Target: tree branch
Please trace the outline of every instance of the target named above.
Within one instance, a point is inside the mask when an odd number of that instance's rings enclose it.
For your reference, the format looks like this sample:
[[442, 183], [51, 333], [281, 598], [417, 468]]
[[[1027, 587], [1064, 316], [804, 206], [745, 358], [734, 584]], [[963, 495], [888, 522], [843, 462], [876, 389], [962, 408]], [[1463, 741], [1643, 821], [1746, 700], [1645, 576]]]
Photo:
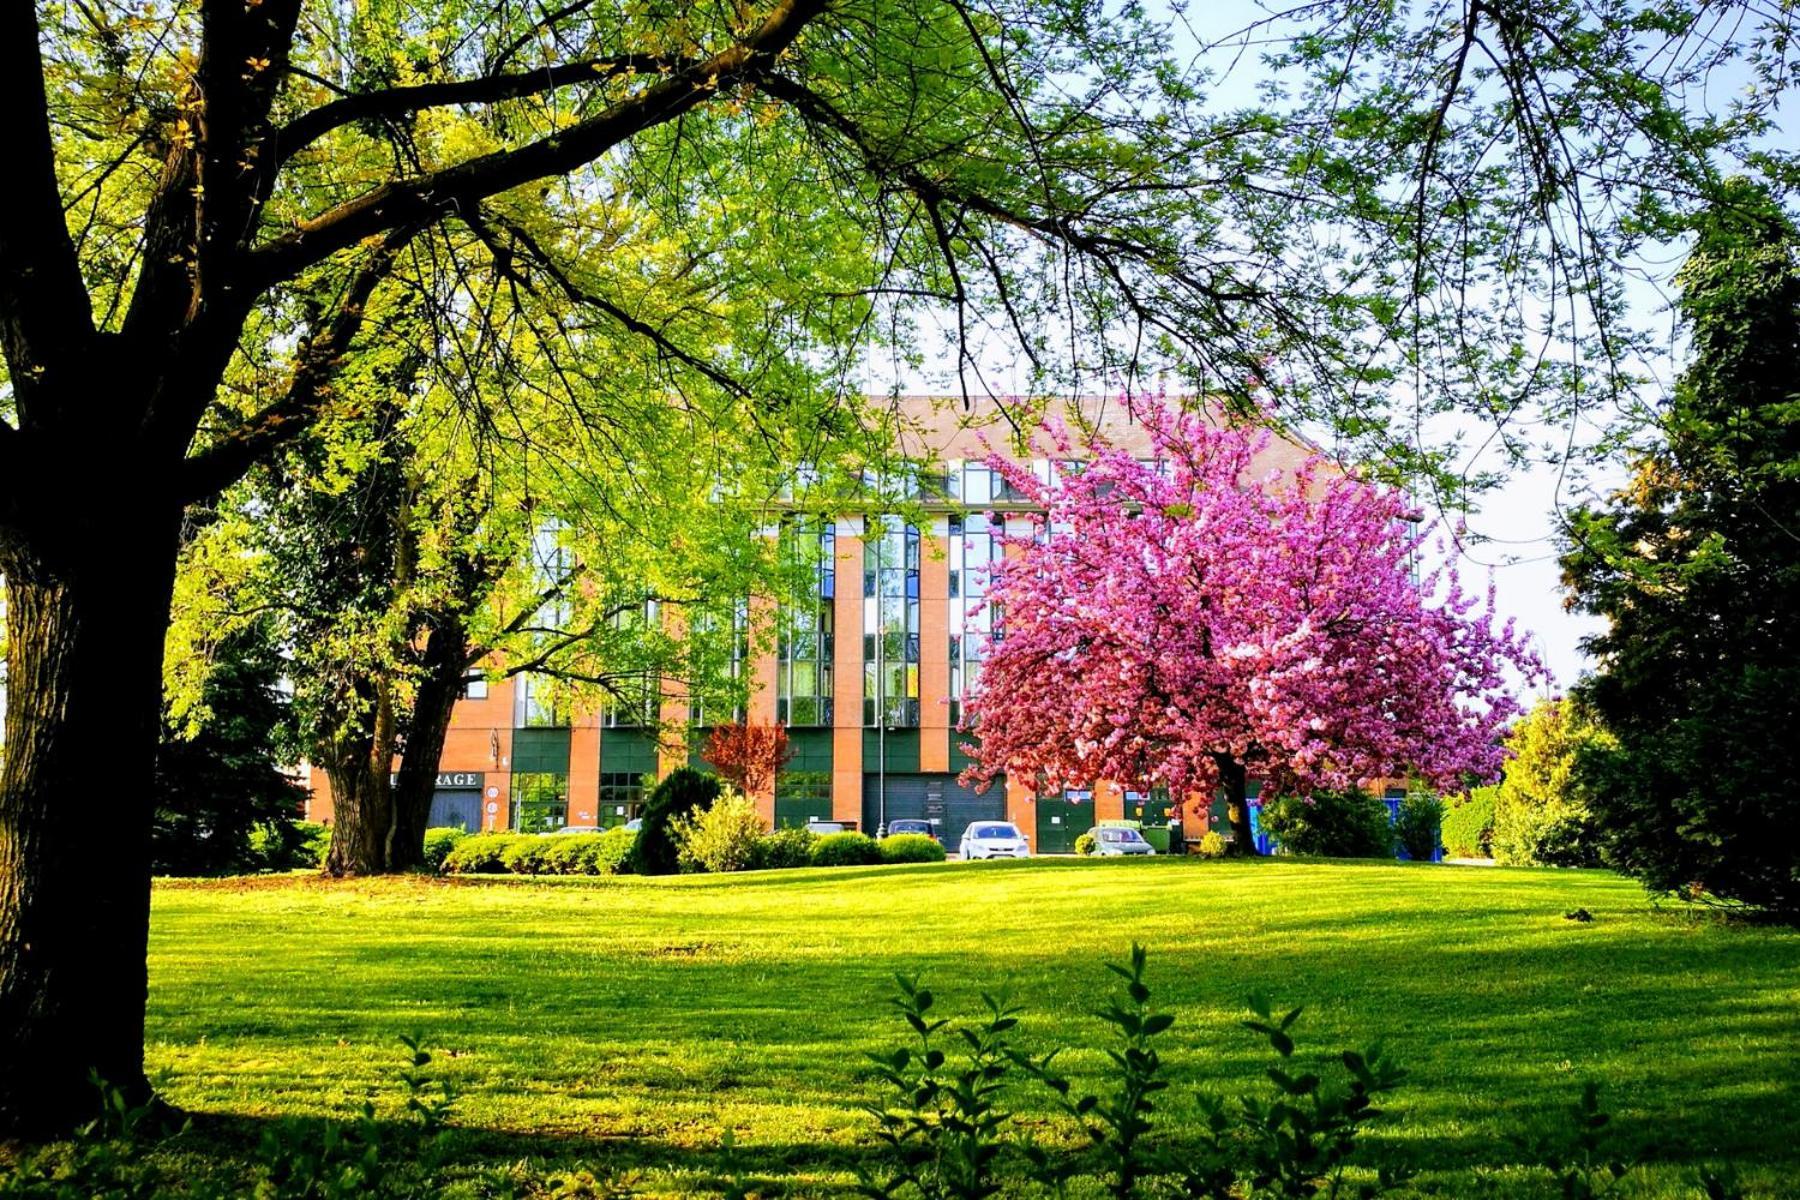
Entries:
[[417, 230], [405, 230], [389, 235], [350, 277], [330, 324], [316, 328], [300, 348], [291, 381], [284, 396], [198, 454], [183, 460], [174, 491], [185, 503], [216, 493], [240, 478], [263, 457], [301, 434], [317, 420], [330, 394], [326, 384], [340, 369], [346, 350], [363, 325], [367, 305], [376, 287], [389, 276], [396, 256]]
[[325, 134], [357, 121], [390, 119], [431, 108], [465, 104], [487, 104], [541, 94], [566, 87], [612, 79], [629, 74], [663, 74], [695, 66], [692, 62], [647, 55], [624, 55], [549, 66], [530, 71], [494, 74], [479, 78], [402, 87], [345, 96], [299, 116], [270, 135], [265, 170], [277, 169]]
[[66, 225], [57, 181], [35, 5], [8, 4], [0, 18], [0, 109], [9, 115], [0, 125], [0, 160], [8, 165], [8, 184], [0, 189], [0, 337], [16, 399], [17, 416], [22, 426], [36, 421], [34, 397], [55, 384], [66, 370], [82, 368], [83, 351], [95, 334], [90, 301]]
[[676, 71], [633, 96], [559, 132], [517, 148], [490, 154], [414, 178], [390, 181], [296, 225], [294, 229], [246, 256], [246, 278], [259, 291], [291, 277], [335, 252], [388, 229], [432, 223], [453, 212], [468, 210], [480, 200], [535, 180], [564, 174], [595, 159], [643, 130], [668, 122], [708, 100], [723, 88], [766, 69], [826, 7], [826, 0], [782, 0], [756, 30], [732, 47]]

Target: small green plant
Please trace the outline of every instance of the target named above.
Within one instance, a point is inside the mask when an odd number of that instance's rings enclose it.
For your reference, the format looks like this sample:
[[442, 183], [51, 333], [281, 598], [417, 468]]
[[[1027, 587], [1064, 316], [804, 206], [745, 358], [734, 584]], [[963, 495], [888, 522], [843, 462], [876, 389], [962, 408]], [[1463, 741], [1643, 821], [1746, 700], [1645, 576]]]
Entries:
[[670, 826], [677, 850], [677, 861], [683, 872], [724, 873], [748, 869], [754, 857], [757, 843], [766, 831], [766, 826], [753, 803], [735, 790], [726, 788], [710, 805], [675, 818]]
[[459, 827], [440, 827], [426, 830], [424, 837], [423, 858], [425, 868], [433, 873], [442, 872], [447, 857], [458, 844], [469, 836], [467, 832]]
[[925, 863], [942, 862], [946, 860], [946, 849], [934, 838], [925, 833], [894, 834], [880, 840], [879, 847], [882, 861], [886, 863]]
[[896, 977], [900, 994], [891, 1002], [914, 1032], [914, 1045], [870, 1056], [892, 1095], [891, 1104], [869, 1106], [877, 1125], [876, 1138], [888, 1151], [885, 1171], [878, 1174], [859, 1169], [859, 1192], [873, 1200], [888, 1200], [903, 1195], [930, 1200], [985, 1200], [1001, 1191], [994, 1166], [1003, 1148], [1002, 1129], [1011, 1116], [998, 1104], [1010, 1065], [1015, 1059], [1008, 1036], [1018, 1023], [1016, 1012], [1004, 999], [983, 994], [986, 1020], [953, 1031], [964, 1047], [955, 1067], [938, 1044], [949, 1023], [932, 1015], [936, 997], [910, 977]]
[[[1604, 1133], [1612, 1118], [1601, 1106], [1599, 1084], [1589, 1081], [1584, 1083], [1580, 1099], [1567, 1111], [1568, 1129], [1559, 1135], [1534, 1139], [1515, 1139], [1515, 1144], [1527, 1160], [1543, 1164], [1555, 1177], [1559, 1194], [1567, 1200], [1594, 1200], [1611, 1192], [1630, 1172], [1633, 1165], [1607, 1147]], [[1702, 1189], [1726, 1188], [1726, 1178], [1708, 1173], [1701, 1176]]]
[[813, 847], [811, 855], [811, 865], [827, 867], [877, 865], [882, 862], [881, 850], [876, 840], [863, 833], [846, 831], [819, 836]]
[[1228, 849], [1228, 845], [1223, 836], [1216, 830], [1209, 830], [1198, 842], [1196, 848], [1197, 855], [1205, 859], [1219, 859], [1225, 856]]
[[792, 827], [776, 830], [759, 838], [752, 852], [749, 868], [755, 870], [786, 869], [810, 866], [814, 846], [819, 836], [806, 828]]
[[1095, 835], [1091, 830], [1078, 835], [1074, 844], [1074, 852], [1079, 856], [1093, 856], [1097, 849], [1097, 840]]

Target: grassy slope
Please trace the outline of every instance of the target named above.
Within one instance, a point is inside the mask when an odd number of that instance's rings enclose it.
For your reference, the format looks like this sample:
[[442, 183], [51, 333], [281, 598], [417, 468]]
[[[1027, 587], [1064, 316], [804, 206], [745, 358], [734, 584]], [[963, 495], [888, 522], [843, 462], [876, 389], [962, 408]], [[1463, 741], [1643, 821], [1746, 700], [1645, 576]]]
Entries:
[[[1099, 965], [1140, 940], [1149, 947], [1158, 1002], [1179, 1014], [1164, 1051], [1183, 1084], [1249, 1080], [1266, 1056], [1235, 1024], [1252, 987], [1308, 1008], [1299, 1029], [1303, 1055], [1384, 1038], [1413, 1073], [1376, 1148], [1386, 1158], [1432, 1164], [1423, 1192], [1533, 1195], [1542, 1183], [1512, 1167], [1506, 1138], [1545, 1129], [1589, 1077], [1604, 1081], [1622, 1143], [1655, 1146], [1660, 1164], [1633, 1194], [1674, 1196], [1695, 1162], [1731, 1156], [1771, 1195], [1800, 1180], [1800, 934], [1651, 912], [1634, 884], [1602, 874], [1344, 864], [1069, 861], [798, 872], [730, 878], [451, 884], [408, 880], [332, 885], [308, 879], [157, 887], [151, 952], [150, 1059], [177, 1103], [233, 1116], [346, 1113], [364, 1097], [391, 1098], [397, 1034], [422, 1030], [460, 1092], [458, 1121], [498, 1132], [479, 1147], [499, 1161], [548, 1152], [647, 1171], [653, 1185], [680, 1190], [706, 1170], [722, 1130], [732, 1127], [755, 1169], [809, 1192], [836, 1178], [867, 1133], [862, 1052], [897, 1042], [899, 1028], [884, 1006], [894, 971], [921, 972], [955, 1012], [970, 1011], [980, 990], [1007, 984], [1028, 1010], [1027, 1042], [1070, 1045], [1069, 1066], [1095, 1068], [1093, 1010], [1110, 985]], [[1163, 1108], [1178, 1121], [1189, 1088], [1178, 1085]], [[1587, 925], [1562, 918], [1579, 905], [1596, 917]]]

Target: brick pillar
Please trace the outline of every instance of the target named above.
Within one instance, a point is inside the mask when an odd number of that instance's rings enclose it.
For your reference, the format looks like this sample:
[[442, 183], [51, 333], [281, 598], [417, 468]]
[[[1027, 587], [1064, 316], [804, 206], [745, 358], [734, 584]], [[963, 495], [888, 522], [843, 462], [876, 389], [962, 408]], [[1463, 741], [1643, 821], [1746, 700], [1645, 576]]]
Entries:
[[862, 813], [863, 761], [863, 659], [863, 567], [862, 520], [852, 518], [838, 520], [836, 534], [834, 692], [832, 811], [833, 819], [860, 821]]
[[920, 700], [920, 771], [927, 773], [949, 772], [950, 731], [949, 726], [949, 609], [948, 518], [940, 516], [933, 518], [928, 532], [922, 530], [920, 578]]

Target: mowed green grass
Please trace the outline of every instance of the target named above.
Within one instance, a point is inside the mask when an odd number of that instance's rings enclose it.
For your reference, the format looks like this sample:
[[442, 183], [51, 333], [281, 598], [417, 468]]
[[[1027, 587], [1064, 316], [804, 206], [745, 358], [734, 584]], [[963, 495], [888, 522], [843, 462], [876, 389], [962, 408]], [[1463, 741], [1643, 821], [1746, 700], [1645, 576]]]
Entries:
[[[896, 971], [924, 977], [949, 1013], [974, 1012], [980, 991], [1005, 989], [1026, 1011], [1020, 1040], [1033, 1049], [1065, 1047], [1065, 1065], [1080, 1076], [1100, 1070], [1103, 1027], [1092, 1015], [1115, 982], [1100, 964], [1125, 957], [1134, 939], [1148, 947], [1156, 1003], [1178, 1016], [1162, 1048], [1176, 1083], [1161, 1106], [1166, 1137], [1178, 1142], [1196, 1090], [1251, 1086], [1270, 1053], [1238, 1024], [1253, 988], [1306, 1009], [1298, 1028], [1302, 1058], [1382, 1039], [1412, 1073], [1370, 1146], [1371, 1160], [1414, 1164], [1425, 1195], [1544, 1195], [1546, 1177], [1522, 1167], [1511, 1139], [1556, 1131], [1585, 1080], [1602, 1081], [1617, 1144], [1652, 1161], [1623, 1195], [1686, 1196], [1696, 1166], [1729, 1158], [1761, 1195], [1800, 1195], [1800, 933], [1653, 910], [1636, 884], [1604, 873], [1342, 864], [1043, 861], [632, 880], [447, 882], [419, 879], [332, 883], [310, 878], [159, 884], [154, 898], [148, 1040], [151, 1069], [178, 1105], [249, 1125], [272, 1115], [345, 1116], [366, 1098], [395, 1112], [399, 1034], [421, 1032], [456, 1091], [465, 1153], [503, 1163], [527, 1156], [639, 1173], [640, 1186], [664, 1193], [715, 1189], [720, 1137], [730, 1129], [765, 1190], [805, 1195], [843, 1190], [872, 1139], [862, 1105], [876, 1094], [864, 1053], [899, 1043], [904, 1030], [886, 1005]], [[1039, 1094], [1022, 1085], [1014, 1101], [1043, 1135], [1066, 1136]]]

